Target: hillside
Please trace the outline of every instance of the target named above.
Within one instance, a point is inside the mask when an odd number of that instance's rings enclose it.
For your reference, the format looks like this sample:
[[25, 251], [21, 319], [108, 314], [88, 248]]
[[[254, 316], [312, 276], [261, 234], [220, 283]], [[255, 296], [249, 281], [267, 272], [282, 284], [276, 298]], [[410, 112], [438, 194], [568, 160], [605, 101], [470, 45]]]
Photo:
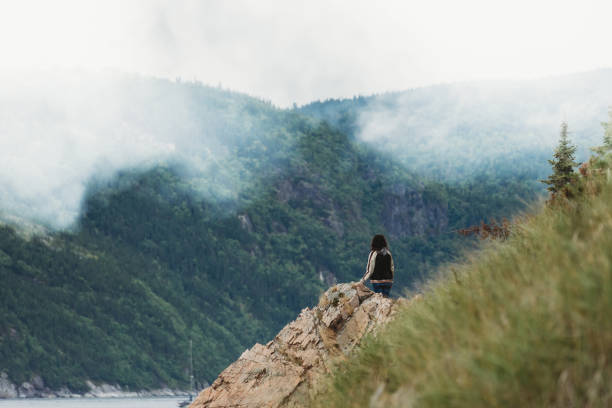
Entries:
[[328, 381], [329, 389], [315, 400], [314, 407], [438, 407], [442, 406], [465, 407], [554, 407], [580, 406], [605, 407], [612, 405], [612, 365], [609, 358], [612, 354], [612, 221], [612, 185], [610, 181], [611, 158], [591, 160], [589, 168], [574, 186], [575, 198], [539, 209], [535, 215], [521, 217], [513, 227], [511, 236], [506, 242], [495, 242], [470, 255], [467, 261], [449, 266], [426, 287], [421, 301], [403, 308], [379, 335], [369, 338], [352, 358], [338, 365]]
[[[359, 279], [373, 232], [387, 233], [399, 269], [396, 293], [422, 279], [442, 263], [453, 259], [473, 242], [456, 236], [451, 230], [477, 223], [484, 218], [510, 216], [536, 195], [536, 188], [519, 175], [498, 184], [468, 177], [461, 184], [433, 181], [405, 168], [391, 155], [378, 151], [339, 128], [294, 111], [279, 110], [267, 103], [244, 95], [191, 83], [124, 77], [85, 84], [93, 92], [110, 86], [113, 102], [117, 92], [122, 93], [121, 104], [107, 112], [104, 96], [97, 99], [102, 112], [95, 117], [81, 98], [62, 102], [72, 106], [70, 115], [61, 114], [61, 108], [44, 99], [46, 114], [39, 125], [58, 137], [90, 125], [93, 135], [111, 131], [114, 120], [124, 132], [153, 135], [141, 143], [164, 146], [171, 142], [175, 153], [149, 156], [137, 154], [138, 161], [108, 161], [104, 172], [95, 166], [85, 184], [83, 202], [74, 207], [70, 180], [80, 187], [77, 177], [61, 178], [73, 168], [51, 169], [58, 181], [45, 202], [21, 197], [15, 185], [3, 192], [18, 215], [45, 222], [53, 232], [31, 238], [8, 226], [0, 228], [0, 273], [3, 283], [0, 289], [0, 368], [17, 386], [39, 374], [47, 387], [85, 391], [85, 381], [116, 384], [132, 389], [187, 386], [187, 343], [193, 338], [196, 382], [211, 382], [221, 370], [255, 342], [266, 342], [304, 307], [313, 305], [321, 292], [334, 282]], [[66, 224], [78, 209], [77, 220], [61, 231], [53, 229]], [[59, 117], [67, 120], [49, 127]], [[180, 136], [168, 140], [173, 131]]]
[[397, 161], [417, 173], [456, 183], [468, 182], [477, 178], [484, 178], [494, 188], [505, 180], [519, 177], [534, 182], [547, 176], [549, 169], [547, 161], [556, 142], [556, 132], [551, 132], [563, 119], [569, 123], [572, 140], [579, 145], [577, 161], [586, 160], [590, 153], [589, 148], [600, 143], [600, 122], [606, 118], [612, 91], [612, 68], [541, 79], [517, 81], [487, 81], [446, 84], [348, 99], [333, 99], [314, 102], [301, 107], [299, 111], [313, 117], [323, 119], [380, 151], [392, 154]]
[[[260, 191], [244, 198], [233, 210], [201, 199], [172, 168], [159, 167], [143, 173], [125, 173], [104, 187], [99, 186], [87, 201], [78, 231], [27, 240], [6, 227], [1, 230], [3, 255], [2, 278], [3, 333], [1, 347], [3, 367], [15, 382], [27, 381], [32, 373], [40, 374], [51, 388], [67, 385], [74, 390], [82, 389], [84, 378], [136, 388], [184, 384], [188, 338], [193, 338], [196, 352], [196, 377], [199, 382], [211, 381], [223, 367], [254, 342], [266, 340], [302, 308], [314, 302], [321, 290], [334, 281], [354, 280], [360, 276], [371, 231], [384, 231], [390, 235], [402, 273], [398, 283], [403, 286], [428, 273], [430, 267], [450, 258], [464, 245], [453, 235], [439, 233], [467, 222], [475, 222], [480, 214], [461, 210], [469, 206], [470, 195], [462, 199], [453, 196], [451, 203], [460, 203], [463, 207], [450, 208], [444, 186], [416, 184], [408, 173], [392, 182], [387, 173], [352, 150], [344, 135], [325, 128], [311, 142], [321, 142], [320, 138], [341, 139], [332, 156], [345, 156], [343, 161], [325, 161], [325, 148], [305, 145], [303, 154], [311, 158], [308, 164], [296, 157], [299, 167], [285, 169]], [[414, 211], [385, 227], [397, 209]], [[87, 352], [94, 347], [100, 354]], [[316, 155], [323, 158], [317, 166]]]

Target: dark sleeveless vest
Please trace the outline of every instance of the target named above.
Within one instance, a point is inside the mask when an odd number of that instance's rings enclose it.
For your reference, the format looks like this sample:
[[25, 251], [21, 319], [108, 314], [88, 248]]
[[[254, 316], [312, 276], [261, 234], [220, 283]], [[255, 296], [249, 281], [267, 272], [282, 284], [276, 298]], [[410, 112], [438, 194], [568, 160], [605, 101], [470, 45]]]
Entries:
[[376, 254], [374, 271], [370, 277], [370, 280], [392, 280], [393, 278], [391, 270], [391, 256], [388, 252], [384, 255], [378, 252]]

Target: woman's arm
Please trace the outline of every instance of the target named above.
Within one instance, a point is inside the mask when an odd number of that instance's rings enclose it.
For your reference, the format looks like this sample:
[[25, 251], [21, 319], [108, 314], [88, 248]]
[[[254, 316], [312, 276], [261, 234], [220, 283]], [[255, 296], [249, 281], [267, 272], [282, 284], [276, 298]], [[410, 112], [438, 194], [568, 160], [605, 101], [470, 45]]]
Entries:
[[375, 266], [376, 251], [371, 251], [368, 258], [368, 261], [365, 274], [360, 281], [361, 282], [365, 282], [370, 277], [374, 270]]

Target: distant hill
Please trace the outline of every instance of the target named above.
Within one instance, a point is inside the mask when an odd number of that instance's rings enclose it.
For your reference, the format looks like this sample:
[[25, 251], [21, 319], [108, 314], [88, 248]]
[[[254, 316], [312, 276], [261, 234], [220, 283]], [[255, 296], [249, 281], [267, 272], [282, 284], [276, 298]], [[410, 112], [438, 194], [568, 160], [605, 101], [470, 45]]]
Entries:
[[[439, 264], [453, 259], [474, 242], [457, 237], [452, 231], [492, 217], [510, 216], [536, 196], [539, 188], [519, 167], [510, 173], [466, 173], [460, 182], [444, 180], [406, 168], [396, 156], [362, 142], [345, 122], [322, 121], [313, 113], [278, 109], [264, 101], [195, 83], [181, 83], [127, 76], [94, 85], [89, 103], [80, 96], [65, 107], [46, 102], [46, 116], [31, 115], [58, 137], [91, 126], [87, 134], [104, 135], [121, 128], [125, 135], [141, 134], [140, 145], [162, 147], [150, 154], [121, 135], [113, 145], [100, 145], [104, 165], [86, 166], [82, 204], [67, 206], [62, 200], [74, 182], [78, 188], [81, 178], [60, 177], [74, 174], [70, 165], [57, 168], [52, 160], [48, 164], [60, 181], [50, 193], [52, 208], [38, 219], [53, 226], [53, 215], [80, 211], [69, 229], [29, 238], [10, 227], [0, 229], [0, 352], [0, 370], [18, 385], [38, 374], [51, 389], [67, 386], [81, 392], [87, 379], [137, 389], [187, 385], [187, 343], [193, 338], [196, 381], [211, 381], [244, 350], [256, 342], [266, 342], [303, 307], [313, 304], [323, 290], [334, 282], [358, 279], [362, 274], [371, 236], [379, 231], [388, 235], [398, 270], [395, 293], [426, 277]], [[36, 219], [45, 202], [33, 201], [13, 186], [3, 192], [19, 215]], [[108, 89], [118, 104], [114, 108], [96, 93]], [[123, 141], [125, 150], [118, 160], [114, 155]], [[103, 113], [94, 114], [94, 101]]]
[[557, 141], [559, 125], [563, 120], [568, 121], [571, 139], [579, 146], [578, 160], [587, 160], [589, 148], [600, 143], [601, 128], [600, 122], [607, 120], [607, 113], [612, 104], [612, 68], [582, 73], [534, 80], [510, 81], [484, 81], [432, 86], [398, 92], [336, 100], [316, 101], [298, 109], [302, 113], [325, 120], [337, 126], [380, 151], [388, 153], [408, 168], [420, 174], [432, 176], [445, 181], [460, 182], [478, 177], [492, 178], [522, 175], [533, 180], [545, 178], [549, 170], [547, 161]]

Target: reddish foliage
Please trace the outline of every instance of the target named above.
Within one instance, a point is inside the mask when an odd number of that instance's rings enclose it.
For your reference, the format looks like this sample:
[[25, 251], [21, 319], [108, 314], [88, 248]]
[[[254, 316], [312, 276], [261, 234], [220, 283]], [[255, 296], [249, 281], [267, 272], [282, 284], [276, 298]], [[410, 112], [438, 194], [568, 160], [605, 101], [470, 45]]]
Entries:
[[487, 239], [487, 238], [495, 240], [497, 239], [504, 240], [508, 238], [510, 234], [510, 222], [505, 218], [503, 218], [501, 223], [499, 224], [494, 220], [487, 224], [482, 221], [479, 225], [475, 225], [467, 228], [461, 229], [456, 232], [463, 236], [478, 235], [480, 239]]

